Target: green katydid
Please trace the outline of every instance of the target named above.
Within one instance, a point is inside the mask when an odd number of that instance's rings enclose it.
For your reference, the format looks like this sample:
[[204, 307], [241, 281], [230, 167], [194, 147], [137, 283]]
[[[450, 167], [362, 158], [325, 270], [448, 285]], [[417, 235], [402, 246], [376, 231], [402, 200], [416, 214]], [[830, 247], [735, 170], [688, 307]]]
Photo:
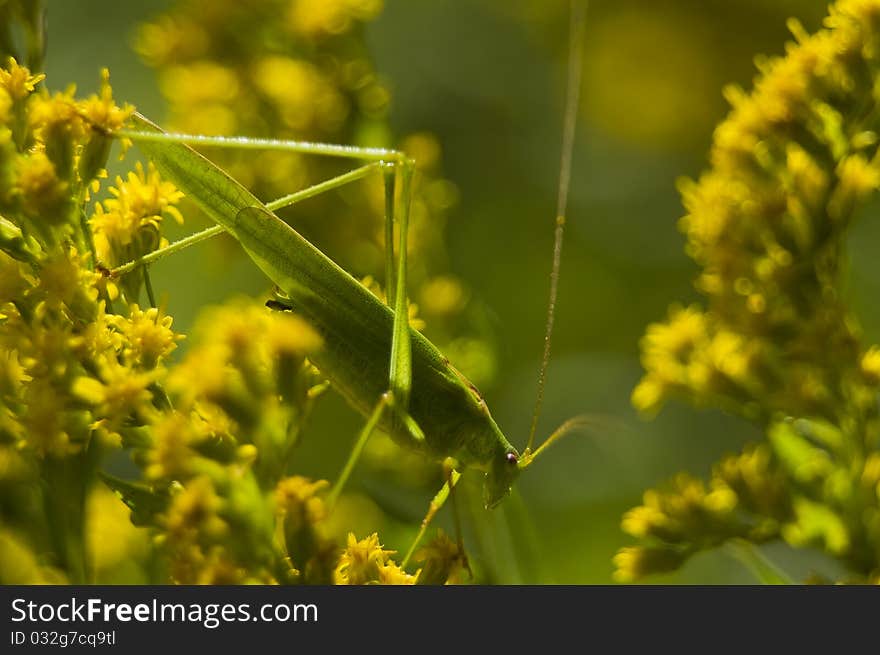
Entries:
[[[217, 225], [112, 271], [120, 275], [203, 239], [225, 231], [232, 235], [255, 263], [282, 292], [274, 306], [291, 309], [311, 324], [324, 339], [324, 346], [313, 358], [315, 364], [352, 406], [368, 419], [330, 496], [334, 501], [371, 433], [377, 428], [385, 429], [396, 441], [441, 461], [451, 457], [458, 466], [485, 470], [484, 499], [487, 507], [498, 505], [519, 475], [546, 448], [578, 424], [571, 420], [553, 433], [536, 450], [532, 448], [541, 407], [552, 332], [578, 101], [586, 6], [585, 0], [572, 0], [569, 70], [549, 307], [537, 399], [527, 445], [521, 455], [499, 429], [475, 385], [471, 384], [428, 339], [409, 326], [406, 289], [407, 228], [414, 163], [398, 151], [289, 141], [168, 134], [140, 115], [133, 115], [130, 127], [115, 135], [135, 141], [165, 176], [201, 207]], [[271, 212], [373, 173], [383, 173], [386, 192], [386, 281], [391, 301], [388, 306], [283, 221]], [[354, 159], [370, 162], [346, 174], [266, 204], [189, 145], [275, 149]], [[432, 504], [419, 536], [459, 478], [453, 470]], [[399, 225], [399, 242], [394, 262], [393, 222]], [[395, 207], [395, 184], [401, 183], [401, 207]]]

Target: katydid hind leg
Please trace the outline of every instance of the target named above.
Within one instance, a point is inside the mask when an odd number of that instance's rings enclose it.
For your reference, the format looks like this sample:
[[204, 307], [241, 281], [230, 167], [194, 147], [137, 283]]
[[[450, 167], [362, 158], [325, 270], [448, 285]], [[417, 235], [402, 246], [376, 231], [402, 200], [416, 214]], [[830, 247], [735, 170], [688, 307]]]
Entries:
[[392, 291], [395, 287], [394, 282], [394, 212], [396, 179], [397, 175], [396, 166], [386, 164], [383, 172], [385, 199], [385, 288], [386, 302], [390, 307], [392, 303]]
[[399, 214], [399, 241], [397, 267], [394, 275], [395, 285], [394, 314], [389, 372], [389, 383], [396, 406], [404, 411], [408, 409], [412, 381], [411, 338], [409, 329], [408, 302], [406, 289], [407, 277], [407, 243], [409, 216], [411, 203], [413, 168], [412, 162], [407, 161], [400, 166], [401, 186], [401, 210]]
[[157, 305], [148, 266], [143, 266], [143, 275], [144, 285], [149, 303], [151, 308], [156, 308]]

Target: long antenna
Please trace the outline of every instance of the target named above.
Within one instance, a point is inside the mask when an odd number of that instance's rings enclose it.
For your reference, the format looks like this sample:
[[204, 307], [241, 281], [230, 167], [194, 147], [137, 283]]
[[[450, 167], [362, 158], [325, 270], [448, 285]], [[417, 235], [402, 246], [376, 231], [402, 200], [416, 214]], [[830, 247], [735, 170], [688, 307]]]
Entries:
[[544, 398], [547, 369], [549, 363], [557, 297], [561, 258], [571, 173], [571, 167], [580, 90], [587, 5], [587, 0], [572, 0], [570, 12], [570, 29], [567, 85], [565, 111], [564, 116], [554, 244], [548, 308], [543, 353], [538, 378], [537, 396], [525, 453], [530, 453], [533, 445]]

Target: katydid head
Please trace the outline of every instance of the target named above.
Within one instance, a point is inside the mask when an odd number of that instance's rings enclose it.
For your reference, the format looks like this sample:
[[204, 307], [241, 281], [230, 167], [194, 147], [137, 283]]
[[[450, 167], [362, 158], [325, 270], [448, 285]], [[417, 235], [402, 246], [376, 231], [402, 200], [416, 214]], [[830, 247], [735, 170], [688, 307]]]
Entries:
[[521, 469], [519, 464], [520, 456], [513, 447], [501, 451], [493, 457], [486, 475], [484, 485], [484, 502], [487, 509], [494, 507], [500, 503], [509, 492]]

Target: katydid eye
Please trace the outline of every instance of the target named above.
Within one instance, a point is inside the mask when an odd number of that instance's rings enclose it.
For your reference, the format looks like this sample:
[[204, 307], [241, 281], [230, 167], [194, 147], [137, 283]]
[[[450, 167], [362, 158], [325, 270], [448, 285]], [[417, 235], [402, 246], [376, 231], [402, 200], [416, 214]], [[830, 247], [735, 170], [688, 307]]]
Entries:
[[517, 453], [509, 452], [506, 455], [506, 460], [508, 464], [514, 465], [518, 463], [518, 458], [516, 454]]

